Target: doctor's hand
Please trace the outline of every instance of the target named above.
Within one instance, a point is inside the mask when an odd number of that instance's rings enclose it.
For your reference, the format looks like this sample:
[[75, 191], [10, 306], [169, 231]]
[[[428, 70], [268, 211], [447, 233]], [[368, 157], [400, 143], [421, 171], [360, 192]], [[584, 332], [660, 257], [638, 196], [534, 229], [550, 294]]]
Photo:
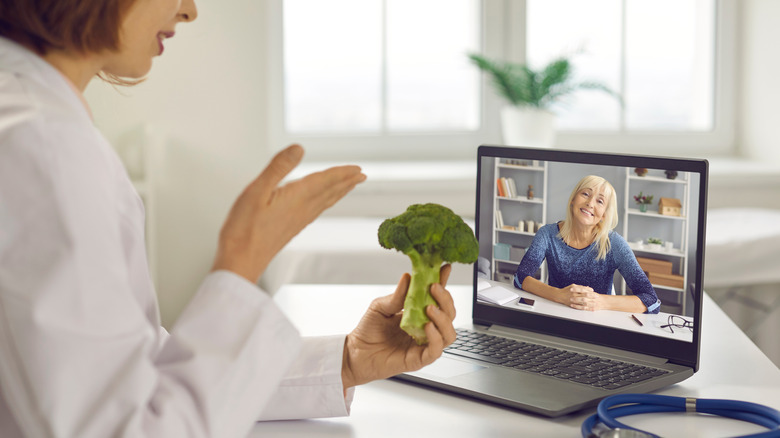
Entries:
[[366, 178], [358, 166], [342, 166], [330, 168], [280, 186], [280, 182], [300, 163], [304, 151], [299, 145], [292, 145], [278, 153], [256, 179], [248, 185], [235, 202], [220, 232], [217, 253], [212, 270], [229, 270], [255, 283], [273, 258], [291, 239], [329, 207], [333, 205]]
[[425, 330], [429, 343], [420, 346], [405, 332], [399, 327], [405, 298], [410, 280], [409, 274], [404, 274], [393, 294], [375, 299], [357, 326], [346, 338], [342, 367], [342, 378], [345, 389], [379, 379], [383, 379], [405, 372], [417, 370], [431, 363], [441, 355], [444, 348], [456, 340], [456, 333], [452, 323], [455, 317], [455, 309], [452, 297], [445, 287], [451, 268], [448, 263], [440, 269], [440, 283], [431, 286], [431, 294], [439, 306], [430, 305], [426, 310], [431, 321], [426, 324]]

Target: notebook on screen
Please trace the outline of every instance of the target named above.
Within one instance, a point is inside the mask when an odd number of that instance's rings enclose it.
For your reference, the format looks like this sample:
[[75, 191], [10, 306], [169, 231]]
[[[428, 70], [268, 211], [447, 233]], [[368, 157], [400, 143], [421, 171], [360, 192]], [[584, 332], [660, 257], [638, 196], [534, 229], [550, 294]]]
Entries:
[[[699, 367], [703, 267], [708, 168], [705, 160], [593, 153], [544, 149], [480, 146], [477, 156], [476, 234], [481, 254], [474, 268], [472, 325], [459, 328], [458, 340], [435, 363], [419, 371], [400, 375], [401, 379], [549, 416], [558, 416], [591, 406], [610, 394], [652, 391], [689, 378]], [[575, 307], [587, 303], [624, 310], [582, 310]], [[589, 229], [597, 236], [589, 246], [576, 232]], [[584, 286], [586, 293], [574, 294], [568, 285]], [[567, 220], [570, 225], [564, 240], [561, 231]], [[597, 232], [617, 220], [612, 231]], [[595, 301], [590, 291], [600, 294]]]

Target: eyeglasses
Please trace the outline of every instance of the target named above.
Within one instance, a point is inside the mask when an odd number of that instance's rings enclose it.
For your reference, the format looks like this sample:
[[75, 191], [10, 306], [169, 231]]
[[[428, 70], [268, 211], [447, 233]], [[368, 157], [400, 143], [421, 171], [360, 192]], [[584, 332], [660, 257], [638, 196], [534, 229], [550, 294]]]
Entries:
[[692, 333], [693, 329], [693, 325], [692, 321], [687, 320], [677, 315], [669, 315], [666, 325], [661, 325], [660, 328], [668, 328], [671, 333], [674, 333], [673, 328], [688, 328]]

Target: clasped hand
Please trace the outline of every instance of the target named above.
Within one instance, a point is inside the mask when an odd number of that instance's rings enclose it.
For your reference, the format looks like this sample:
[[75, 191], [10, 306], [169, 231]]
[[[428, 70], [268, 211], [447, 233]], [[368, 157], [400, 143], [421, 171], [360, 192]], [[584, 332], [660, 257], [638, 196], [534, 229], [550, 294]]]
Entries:
[[561, 289], [563, 296], [562, 303], [579, 310], [595, 311], [604, 309], [603, 302], [604, 295], [595, 292], [591, 287], [573, 284]]

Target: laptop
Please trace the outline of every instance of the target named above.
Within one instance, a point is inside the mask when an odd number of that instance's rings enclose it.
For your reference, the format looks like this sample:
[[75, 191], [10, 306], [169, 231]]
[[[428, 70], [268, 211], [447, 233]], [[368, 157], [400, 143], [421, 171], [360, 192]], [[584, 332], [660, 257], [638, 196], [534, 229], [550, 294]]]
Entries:
[[[477, 155], [477, 189], [475, 229], [481, 255], [474, 267], [472, 324], [458, 328], [458, 340], [434, 363], [418, 371], [399, 375], [399, 379], [550, 417], [560, 416], [596, 405], [605, 396], [622, 393], [646, 393], [677, 383], [693, 375], [699, 368], [708, 163], [704, 160], [514, 147], [480, 146]], [[645, 300], [654, 292], [661, 304], [644, 306], [659, 313], [581, 310], [549, 300], [516, 287], [514, 277], [529, 248], [542, 227], [566, 219], [570, 196], [580, 180], [591, 174], [605, 179], [615, 188], [618, 223], [614, 230], [630, 249], [621, 254], [635, 258], [641, 270], [628, 281], [616, 269], [610, 289], [599, 293], [637, 296], [630, 287], [642, 288]], [[531, 276], [543, 283], [550, 282], [560, 271], [545, 259]], [[646, 276], [652, 286], [651, 293], [636, 277]], [[640, 195], [650, 201], [642, 207]]]

